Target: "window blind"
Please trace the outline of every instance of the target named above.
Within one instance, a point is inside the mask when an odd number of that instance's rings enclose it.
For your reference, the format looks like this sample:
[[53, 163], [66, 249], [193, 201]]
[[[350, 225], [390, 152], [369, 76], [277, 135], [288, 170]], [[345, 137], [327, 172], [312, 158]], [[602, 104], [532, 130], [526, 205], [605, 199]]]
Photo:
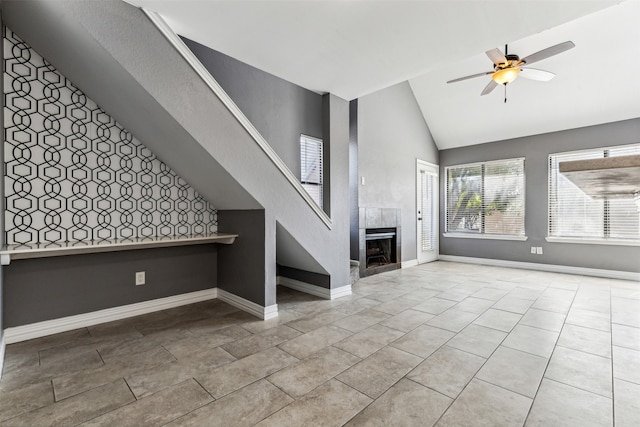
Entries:
[[431, 251], [435, 250], [437, 224], [435, 222], [436, 217], [432, 201], [434, 197], [434, 187], [436, 184], [435, 175], [422, 171], [420, 176], [421, 186], [421, 198], [420, 202], [421, 220], [421, 241], [422, 251]]
[[471, 164], [451, 166], [446, 168], [446, 232], [456, 232], [516, 236], [524, 236], [525, 192], [524, 158], [511, 159]]
[[640, 154], [640, 144], [595, 149], [572, 152], [553, 154], [549, 156], [548, 229], [549, 237], [584, 239], [589, 240], [618, 240], [640, 243], [640, 215], [638, 208], [633, 199], [624, 199], [612, 197], [601, 199], [594, 199], [587, 195], [559, 172], [559, 164], [565, 161], [582, 160]]
[[323, 206], [323, 142], [319, 139], [303, 135], [301, 135], [300, 140], [301, 172], [301, 183], [303, 187], [316, 203], [322, 208]]

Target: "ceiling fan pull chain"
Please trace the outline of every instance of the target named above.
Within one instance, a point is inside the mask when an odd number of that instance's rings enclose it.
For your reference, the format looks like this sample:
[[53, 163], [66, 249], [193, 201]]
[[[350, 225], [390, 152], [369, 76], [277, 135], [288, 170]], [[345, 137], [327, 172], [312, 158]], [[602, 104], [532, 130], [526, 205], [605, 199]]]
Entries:
[[507, 103], [507, 85], [505, 82], [504, 87], [504, 103]]

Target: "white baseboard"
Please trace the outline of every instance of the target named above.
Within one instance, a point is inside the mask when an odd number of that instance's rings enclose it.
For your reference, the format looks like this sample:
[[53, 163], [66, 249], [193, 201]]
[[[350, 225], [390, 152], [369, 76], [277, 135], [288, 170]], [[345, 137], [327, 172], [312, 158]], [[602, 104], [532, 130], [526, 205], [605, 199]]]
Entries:
[[640, 273], [613, 270], [597, 269], [581, 267], [525, 262], [491, 259], [468, 257], [448, 255], [440, 255], [438, 260], [446, 261], [485, 265], [502, 267], [526, 269], [550, 272], [581, 275], [607, 278], [636, 281], [640, 281]]
[[218, 288], [204, 290], [122, 306], [56, 319], [20, 326], [4, 329], [3, 343], [10, 344], [18, 342], [94, 325], [176, 307], [216, 298], [218, 294]]
[[260, 305], [243, 298], [219, 288], [218, 289], [218, 299], [236, 307], [257, 317], [266, 320], [273, 318], [278, 316], [278, 311], [277, 304], [264, 307]]
[[322, 287], [286, 277], [278, 276], [277, 281], [278, 284], [284, 286], [306, 293], [318, 296], [325, 299], [334, 299], [349, 295], [351, 295], [352, 289], [351, 285], [347, 285], [340, 287], [331, 289]]
[[1, 333], [0, 340], [0, 378], [1, 380], [2, 376], [4, 361], [5, 350], [6, 346], [5, 341], [5, 336], [1, 330], [0, 331], [0, 335]]
[[414, 260], [402, 261], [401, 264], [401, 268], [406, 268], [413, 267], [418, 265], [418, 260], [416, 259], [412, 259]]

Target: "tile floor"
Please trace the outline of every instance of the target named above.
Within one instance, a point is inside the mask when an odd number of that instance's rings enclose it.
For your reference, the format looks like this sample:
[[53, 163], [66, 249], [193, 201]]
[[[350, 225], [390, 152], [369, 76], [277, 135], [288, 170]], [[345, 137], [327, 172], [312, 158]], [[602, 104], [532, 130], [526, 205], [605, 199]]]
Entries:
[[330, 301], [278, 287], [279, 318], [263, 322], [217, 300], [195, 304], [7, 346], [4, 374], [0, 384], [0, 426], [91, 425], [125, 426], [160, 425], [227, 426], [465, 426], [640, 426], [640, 283], [596, 278], [443, 262], [438, 262], [361, 279], [354, 287], [352, 296]]

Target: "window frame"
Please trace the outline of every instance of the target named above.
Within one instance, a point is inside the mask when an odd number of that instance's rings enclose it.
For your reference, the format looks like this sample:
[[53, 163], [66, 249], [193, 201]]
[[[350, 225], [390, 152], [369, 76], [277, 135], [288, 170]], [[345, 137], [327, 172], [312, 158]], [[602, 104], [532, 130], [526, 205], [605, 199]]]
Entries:
[[[609, 146], [551, 153], [547, 156], [547, 166], [548, 170], [547, 177], [547, 232], [546, 241], [552, 243], [567, 243], [597, 245], [634, 246], [640, 246], [640, 236], [635, 239], [610, 238], [605, 236], [601, 237], [557, 236], [551, 235], [552, 213], [553, 207], [551, 198], [552, 196], [552, 156], [590, 154], [601, 151], [604, 157], [606, 151], [631, 147], [640, 147], [639, 143], [612, 146]], [[603, 204], [603, 229], [605, 229], [610, 215], [609, 210], [606, 206], [606, 198], [602, 200]]]
[[[324, 143], [322, 139], [303, 134], [301, 134], [299, 140], [300, 166], [300, 174], [299, 181], [306, 192], [315, 203], [323, 210], [324, 194]], [[319, 145], [319, 164], [319, 182], [309, 181], [303, 180], [303, 163], [305, 162], [303, 159], [303, 144], [310, 142], [315, 143]], [[314, 186], [318, 187], [318, 199], [316, 199], [312, 193], [308, 191], [305, 186]]]
[[[526, 241], [528, 237], [526, 234], [526, 176], [525, 165], [526, 158], [524, 157], [518, 157], [478, 162], [450, 165], [444, 168], [444, 209], [445, 229], [443, 237], [476, 239], [497, 240]], [[482, 197], [484, 198], [484, 171], [487, 165], [503, 163], [513, 161], [521, 161], [523, 174], [522, 179], [522, 199], [524, 204], [522, 210], [523, 234], [507, 234], [487, 233], [483, 230], [478, 232], [468, 231], [458, 231], [460, 230], [449, 231], [449, 169], [454, 168], [482, 166]], [[484, 210], [484, 200], [483, 198], [481, 205]]]

